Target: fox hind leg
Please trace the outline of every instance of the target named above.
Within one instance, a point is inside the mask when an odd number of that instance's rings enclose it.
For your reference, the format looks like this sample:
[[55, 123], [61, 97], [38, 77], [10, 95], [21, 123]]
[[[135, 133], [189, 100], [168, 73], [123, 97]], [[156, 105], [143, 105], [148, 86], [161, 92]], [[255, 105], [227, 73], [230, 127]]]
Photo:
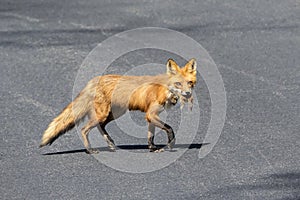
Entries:
[[87, 153], [91, 154], [95, 153], [99, 153], [100, 152], [96, 149], [94, 149], [90, 147], [90, 143], [88, 137], [88, 133], [89, 135], [90, 130], [96, 126], [97, 126], [98, 122], [97, 120], [89, 120], [85, 126], [81, 129], [81, 134], [83, 139], [84, 145], [87, 151]]
[[89, 131], [96, 126], [101, 134], [105, 139], [107, 142], [110, 149], [114, 151], [115, 147], [114, 142], [108, 134], [105, 129], [105, 125], [110, 122], [114, 118], [110, 116], [110, 108], [109, 104], [95, 102], [94, 108], [89, 114], [89, 116], [90, 120], [82, 130], [82, 136], [84, 141], [84, 145], [86, 148], [88, 153], [98, 153], [99, 151], [98, 149], [94, 149], [90, 147], [90, 143], [88, 137]]
[[[95, 107], [94, 108], [89, 114], [89, 120], [87, 124], [83, 127], [81, 133], [84, 141], [84, 145], [87, 150], [87, 153], [91, 153], [90, 154], [94, 153], [98, 153], [99, 151], [100, 150], [96, 149], [90, 147], [90, 143], [88, 137], [88, 135], [91, 129], [97, 126], [98, 128], [99, 124], [100, 124], [106, 121], [109, 114], [109, 106], [106, 104], [99, 104], [95, 103]], [[102, 132], [99, 130], [100, 132], [104, 134], [108, 135], [105, 130], [106, 129], [100, 129], [105, 131]], [[110, 137], [108, 136], [107, 138], [109, 139]]]
[[105, 129], [105, 125], [98, 124], [97, 127], [99, 131], [106, 141], [110, 150], [114, 151], [116, 150], [114, 141], [113, 140], [109, 135]]

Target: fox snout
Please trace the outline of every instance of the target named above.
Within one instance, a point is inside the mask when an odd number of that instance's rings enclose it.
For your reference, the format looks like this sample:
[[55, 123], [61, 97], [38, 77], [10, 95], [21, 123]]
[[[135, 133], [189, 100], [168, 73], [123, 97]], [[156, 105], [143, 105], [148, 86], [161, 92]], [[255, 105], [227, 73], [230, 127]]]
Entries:
[[191, 98], [192, 94], [192, 93], [188, 91], [186, 92], [187, 91], [183, 91], [182, 90], [181, 95], [187, 99]]
[[191, 90], [186, 90], [188, 91], [176, 88], [174, 88], [170, 87], [170, 91], [176, 93], [176, 94], [181, 96], [185, 98], [186, 99], [188, 99], [192, 97], [192, 93]]

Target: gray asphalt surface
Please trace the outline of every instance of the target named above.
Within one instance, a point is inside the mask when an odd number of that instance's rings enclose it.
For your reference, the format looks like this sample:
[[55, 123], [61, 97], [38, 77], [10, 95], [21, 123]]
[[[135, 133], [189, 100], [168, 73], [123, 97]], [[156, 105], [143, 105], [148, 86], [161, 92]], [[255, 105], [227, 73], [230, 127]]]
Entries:
[[[285, 0], [263, 1], [258, 0], [242, 1], [141, 1], [137, 2], [125, 1], [66, 1], [0, 0], [0, 36], [1, 84], [0, 91], [1, 113], [0, 165], [1, 199], [250, 199], [300, 199], [300, 116], [300, 56], [300, 1]], [[211, 153], [202, 159], [198, 159], [198, 152], [204, 137], [210, 117], [210, 100], [208, 90], [200, 75], [196, 92], [200, 99], [201, 117], [202, 123], [193, 144], [184, 155], [167, 167], [150, 173], [136, 174], [125, 173], [107, 167], [93, 157], [84, 153], [83, 144], [74, 129], [60, 138], [52, 146], [41, 149], [37, 148], [43, 131], [59, 111], [71, 101], [73, 84], [78, 70], [83, 60], [96, 45], [110, 36], [129, 29], [148, 26], [163, 27], [179, 31], [193, 38], [207, 50], [216, 63], [224, 81], [227, 98], [227, 113], [225, 125], [221, 137]], [[162, 52], [152, 51], [139, 53], [140, 57], [130, 56], [118, 61], [114, 73], [122, 72], [122, 64], [128, 68], [142, 58], [149, 62], [165, 62], [168, 56]], [[113, 124], [108, 128], [117, 145], [136, 145], [137, 152], [140, 145], [145, 145], [147, 140], [126, 137]], [[138, 124], [141, 116], [137, 113], [135, 117]], [[178, 58], [181, 65], [185, 62]]]

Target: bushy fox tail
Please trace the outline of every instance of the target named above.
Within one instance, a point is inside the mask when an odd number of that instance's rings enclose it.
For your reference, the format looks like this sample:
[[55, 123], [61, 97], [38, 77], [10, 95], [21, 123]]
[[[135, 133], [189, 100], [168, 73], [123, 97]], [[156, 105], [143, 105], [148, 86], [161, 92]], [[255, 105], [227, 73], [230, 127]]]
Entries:
[[86, 91], [83, 90], [75, 99], [75, 100], [65, 107], [63, 111], [55, 118], [53, 120], [49, 125], [42, 137], [41, 143], [40, 143], [39, 147], [42, 147], [47, 145], [51, 145], [57, 138], [73, 128], [77, 122], [78, 122], [87, 115], [91, 107], [92, 102], [93, 100], [90, 95], [86, 94]]

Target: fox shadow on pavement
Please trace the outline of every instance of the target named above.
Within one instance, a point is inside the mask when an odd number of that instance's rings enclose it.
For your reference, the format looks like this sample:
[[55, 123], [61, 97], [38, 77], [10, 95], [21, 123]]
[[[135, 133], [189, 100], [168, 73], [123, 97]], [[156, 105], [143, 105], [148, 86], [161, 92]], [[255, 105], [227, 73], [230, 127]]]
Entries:
[[[179, 149], [185, 149], [183, 148], [192, 149], [200, 149], [202, 146], [210, 144], [208, 143], [193, 143], [191, 144], [175, 144], [173, 148], [174, 150]], [[118, 149], [127, 150], [148, 150], [148, 145], [117, 145], [116, 147], [117, 151]], [[86, 149], [78, 149], [76, 150], [64, 151], [49, 153], [45, 153], [41, 155], [53, 155], [68, 154], [81, 153], [85, 152], [86, 154]], [[98, 147], [97, 149], [101, 151], [112, 151], [107, 147]], [[163, 148], [167, 146], [166, 145], [155, 145], [159, 148]]]

